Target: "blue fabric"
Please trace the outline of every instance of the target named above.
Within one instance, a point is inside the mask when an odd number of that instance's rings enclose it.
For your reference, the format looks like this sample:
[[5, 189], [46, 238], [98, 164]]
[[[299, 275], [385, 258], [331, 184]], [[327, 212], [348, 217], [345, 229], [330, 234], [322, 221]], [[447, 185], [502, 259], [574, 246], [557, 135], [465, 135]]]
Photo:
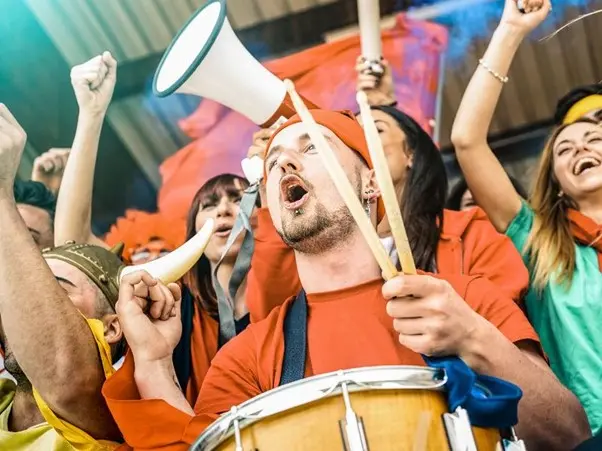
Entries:
[[449, 410], [453, 412], [460, 406], [467, 411], [472, 425], [480, 427], [506, 428], [516, 425], [518, 421], [518, 404], [522, 396], [522, 392], [520, 388], [513, 384], [498, 378], [476, 374], [464, 361], [456, 357], [434, 358], [422, 355], [423, 359], [428, 366], [445, 370], [448, 378], [446, 386]]
[[[522, 396], [522, 391], [515, 385], [494, 377], [478, 375], [463, 361], [456, 357], [434, 358], [422, 355], [425, 362], [429, 367], [444, 369], [448, 379], [446, 385], [449, 411], [453, 412], [460, 406], [466, 410], [473, 426], [503, 429], [516, 425], [518, 421], [518, 403]], [[286, 314], [284, 325], [285, 348], [280, 385], [303, 379], [305, 371], [307, 330], [307, 301], [303, 289], [293, 302]]]

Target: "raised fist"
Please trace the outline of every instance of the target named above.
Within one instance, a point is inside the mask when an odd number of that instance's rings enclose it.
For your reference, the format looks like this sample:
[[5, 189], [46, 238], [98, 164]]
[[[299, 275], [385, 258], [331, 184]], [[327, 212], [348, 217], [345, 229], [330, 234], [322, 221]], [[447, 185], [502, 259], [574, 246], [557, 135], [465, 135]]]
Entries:
[[116, 76], [117, 62], [109, 52], [105, 52], [101, 55], [97, 56], [86, 62], [80, 65], [73, 67], [71, 71], [71, 81], [79, 107], [81, 112], [96, 114], [105, 114], [112, 97], [116, 81]]
[[368, 103], [372, 106], [387, 105], [391, 105], [395, 100], [394, 88], [391, 70], [386, 60], [382, 60], [381, 63], [383, 70], [383, 74], [375, 74], [369, 70], [370, 63], [360, 56], [357, 60], [355, 69], [358, 75], [356, 87], [357, 91], [364, 91], [368, 98]]
[[7, 190], [12, 194], [13, 185], [27, 137], [25, 132], [9, 110], [4, 104], [0, 103], [0, 189]]
[[34, 161], [31, 179], [42, 183], [51, 191], [56, 194], [59, 190], [64, 170], [66, 166], [69, 155], [70, 149], [65, 149], [55, 148], [49, 150], [35, 159]]

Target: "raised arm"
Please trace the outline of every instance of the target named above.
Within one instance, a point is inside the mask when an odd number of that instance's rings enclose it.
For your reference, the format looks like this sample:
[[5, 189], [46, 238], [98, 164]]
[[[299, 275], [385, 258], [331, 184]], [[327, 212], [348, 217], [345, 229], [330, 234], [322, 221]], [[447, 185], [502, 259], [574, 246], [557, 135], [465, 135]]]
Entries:
[[94, 337], [83, 317], [57, 282], [34, 242], [16, 207], [12, 189], [14, 179], [26, 138], [25, 133], [6, 107], [0, 103], [0, 314], [4, 331], [11, 349], [24, 373], [45, 402], [60, 418], [97, 438], [113, 439], [118, 434], [100, 392], [105, 377]]
[[489, 127], [512, 61], [521, 43], [527, 34], [544, 20], [551, 8], [550, 0], [525, 0], [526, 13], [520, 13], [515, 0], [506, 0], [503, 16], [478, 67], [468, 85], [463, 97], [453, 125], [451, 139], [454, 146], [457, 158], [469, 188], [478, 204], [483, 208], [498, 231], [504, 233], [521, 208], [521, 200], [504, 169], [489, 146], [487, 140]]
[[88, 243], [107, 247], [102, 240], [92, 234], [91, 223], [92, 197], [95, 167], [101, 131], [106, 112], [112, 96], [116, 80], [116, 62], [108, 51], [104, 54], [72, 69], [71, 74], [72, 85], [80, 108], [76, 132], [70, 156], [65, 169], [57, 203], [55, 219], [55, 245], [62, 245], [71, 240], [80, 243]]

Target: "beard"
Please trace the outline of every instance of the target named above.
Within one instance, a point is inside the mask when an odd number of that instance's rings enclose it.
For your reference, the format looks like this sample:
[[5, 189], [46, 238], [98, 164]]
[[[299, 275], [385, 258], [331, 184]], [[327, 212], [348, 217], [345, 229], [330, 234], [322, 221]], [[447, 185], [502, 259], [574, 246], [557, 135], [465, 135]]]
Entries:
[[346, 238], [352, 234], [356, 223], [346, 205], [329, 212], [323, 204], [317, 203], [313, 209], [304, 213], [300, 216], [296, 216], [292, 211], [286, 210], [283, 216], [281, 236], [284, 242], [290, 247], [299, 252], [309, 254], [315, 254], [329, 250], [344, 242]]

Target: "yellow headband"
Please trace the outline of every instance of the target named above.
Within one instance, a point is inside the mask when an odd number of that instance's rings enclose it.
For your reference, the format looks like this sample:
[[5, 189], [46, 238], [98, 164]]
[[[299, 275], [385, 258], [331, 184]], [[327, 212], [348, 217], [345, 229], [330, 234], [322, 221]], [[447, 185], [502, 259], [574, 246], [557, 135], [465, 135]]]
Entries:
[[573, 105], [569, 110], [565, 116], [563, 120], [563, 124], [569, 124], [574, 122], [594, 110], [602, 109], [602, 95], [596, 94], [585, 97]]

